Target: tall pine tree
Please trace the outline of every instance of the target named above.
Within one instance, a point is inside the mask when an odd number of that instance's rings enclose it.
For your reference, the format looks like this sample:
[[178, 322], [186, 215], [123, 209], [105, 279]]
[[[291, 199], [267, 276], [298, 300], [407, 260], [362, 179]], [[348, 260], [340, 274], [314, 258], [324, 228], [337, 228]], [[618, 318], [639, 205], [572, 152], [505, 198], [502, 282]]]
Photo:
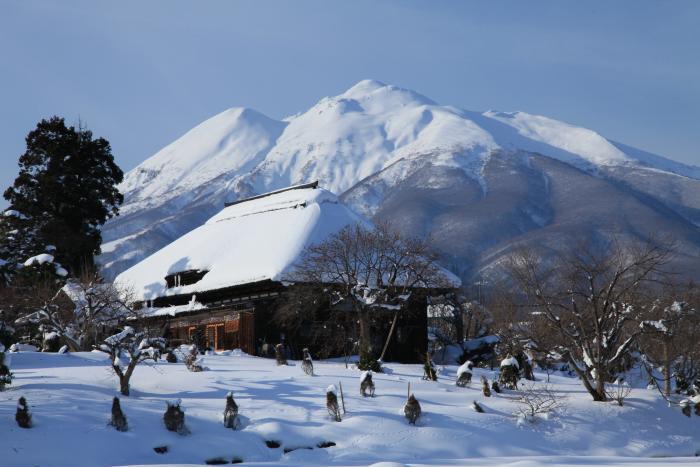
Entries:
[[94, 256], [100, 252], [101, 236], [100, 227], [108, 219], [116, 215], [123, 198], [115, 186], [123, 180], [123, 173], [114, 161], [109, 142], [102, 138], [93, 139], [92, 132], [83, 128], [67, 127], [63, 118], [55, 116], [47, 120], [42, 120], [26, 137], [26, 151], [19, 159], [20, 172], [13, 185], [3, 193], [10, 206], [0, 220], [0, 265], [9, 278], [17, 267], [33, 255], [51, 251], [57, 261], [76, 277], [83, 268], [94, 266]]

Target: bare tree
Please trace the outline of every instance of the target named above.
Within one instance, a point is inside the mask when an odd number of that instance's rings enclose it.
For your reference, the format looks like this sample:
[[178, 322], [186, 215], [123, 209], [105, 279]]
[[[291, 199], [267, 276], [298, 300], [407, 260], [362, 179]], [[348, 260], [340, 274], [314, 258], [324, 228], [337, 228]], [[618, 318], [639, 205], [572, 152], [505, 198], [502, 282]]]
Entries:
[[606, 384], [606, 394], [609, 399], [614, 401], [620, 406], [624, 406], [624, 400], [628, 397], [631, 392], [631, 386], [625, 382], [623, 378], [618, 378], [615, 382]]
[[[693, 358], [698, 356], [699, 347], [697, 340], [697, 334], [693, 337], [689, 330], [694, 331], [698, 323], [698, 314], [691, 302], [694, 298], [695, 287], [692, 283], [682, 286], [673, 285], [666, 287], [652, 303], [648, 312], [640, 324], [642, 335], [640, 341], [646, 359], [661, 367], [663, 378], [663, 393], [668, 399], [672, 391], [672, 378], [676, 365], [679, 370], [690, 369], [690, 380], [686, 380], [685, 375], [677, 375], [677, 383], [689, 383], [697, 376], [693, 370]], [[655, 377], [652, 370], [650, 377]]]
[[325, 291], [330, 294], [330, 304], [334, 309], [356, 312], [359, 324], [360, 355], [375, 355], [377, 349], [373, 348], [370, 324], [370, 313], [379, 310], [393, 313], [392, 324], [379, 357], [380, 361], [386, 352], [399, 315], [409, 301], [415, 289], [425, 287], [452, 286], [449, 275], [435, 263], [436, 255], [425, 241], [404, 237], [383, 223], [373, 229], [357, 224], [345, 228], [329, 237], [321, 243], [310, 246], [306, 249], [289, 280], [313, 284], [330, 284]]
[[533, 307], [543, 319], [550, 331], [557, 334], [562, 354], [595, 401], [606, 401], [605, 383], [612, 380], [623, 359], [628, 356], [631, 348], [641, 331], [637, 324], [641, 309], [638, 296], [643, 287], [663, 275], [662, 267], [666, 264], [670, 254], [669, 246], [650, 240], [639, 247], [626, 249], [616, 242], [604, 249], [596, 249], [589, 245], [582, 245], [574, 251], [561, 255], [550, 265], [545, 265], [541, 259], [529, 251], [520, 252], [511, 259], [510, 268], [511, 275], [527, 298], [529, 306]]
[[129, 305], [133, 300], [130, 291], [105, 282], [95, 271], [85, 272], [77, 279], [70, 280], [64, 285], [57, 289], [54, 283], [43, 283], [34, 287], [34, 310], [26, 313], [16, 320], [17, 325], [31, 323], [39, 326], [44, 333], [55, 333], [72, 351], [89, 350], [91, 344], [97, 345], [102, 334], [133, 314]]
[[537, 385], [533, 383], [528, 383], [523, 388], [521, 396], [516, 401], [519, 405], [518, 414], [529, 421], [534, 421], [536, 416], [549, 413], [562, 407], [564, 403], [565, 398], [556, 392], [547, 384]]

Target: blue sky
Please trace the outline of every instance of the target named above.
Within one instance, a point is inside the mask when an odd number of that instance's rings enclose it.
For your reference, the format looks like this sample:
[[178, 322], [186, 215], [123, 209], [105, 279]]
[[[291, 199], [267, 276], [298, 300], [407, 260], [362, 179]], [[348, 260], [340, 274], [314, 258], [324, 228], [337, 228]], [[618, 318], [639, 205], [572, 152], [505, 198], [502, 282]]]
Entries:
[[609, 138], [690, 164], [700, 165], [700, 1], [498, 1], [278, 1], [68, 1], [0, 0], [0, 185], [4, 190], [16, 175], [16, 160], [24, 149], [24, 136], [42, 118], [57, 114], [76, 124], [79, 118], [95, 133], [110, 140], [117, 163], [126, 171], [203, 120], [231, 106], [249, 106], [277, 119], [305, 109], [322, 97], [337, 94], [365, 77], [413, 89], [438, 102], [475, 110], [520, 110], [544, 115], [594, 129]]

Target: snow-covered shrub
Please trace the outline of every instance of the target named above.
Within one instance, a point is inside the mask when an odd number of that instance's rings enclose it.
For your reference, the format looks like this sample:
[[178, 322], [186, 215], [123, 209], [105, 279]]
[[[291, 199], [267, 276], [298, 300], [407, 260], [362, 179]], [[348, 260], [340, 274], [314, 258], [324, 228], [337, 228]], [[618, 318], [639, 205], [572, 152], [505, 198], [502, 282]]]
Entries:
[[226, 404], [223, 416], [223, 423], [226, 428], [230, 428], [235, 430], [238, 425], [238, 407], [233, 397], [233, 393], [229, 392], [226, 397]]
[[478, 413], [484, 413], [484, 409], [482, 407], [477, 401], [473, 401], [472, 406], [473, 410]]
[[406, 403], [404, 407], [404, 414], [410, 424], [415, 424], [421, 414], [421, 408], [420, 404], [413, 394], [410, 394]]
[[184, 423], [185, 417], [184, 411], [181, 408], [181, 400], [173, 401], [166, 401], [166, 411], [163, 418], [166, 429], [173, 432], [177, 432], [178, 434], [185, 435], [189, 433]]
[[424, 365], [424, 369], [423, 380], [432, 381], [437, 381], [438, 377], [437, 376], [437, 371], [434, 362], [433, 362], [429, 353], [426, 353], [426, 357]]
[[374, 397], [375, 391], [375, 384], [373, 383], [372, 370], [368, 370], [361, 373], [360, 380], [360, 392], [363, 397]]
[[468, 386], [471, 382], [472, 376], [473, 363], [470, 361], [466, 361], [458, 368], [457, 373], [456, 385], [460, 387], [464, 387]]
[[694, 397], [681, 400], [679, 404], [682, 413], [688, 417], [690, 417], [693, 410], [696, 416], [700, 416], [700, 396], [694, 396]]
[[485, 397], [489, 397], [491, 396], [491, 392], [487, 378], [485, 376], [481, 376], [482, 390], [483, 393]]
[[31, 428], [32, 424], [32, 416], [29, 410], [27, 402], [24, 397], [19, 397], [18, 403], [16, 412], [15, 419], [19, 427], [24, 428]]
[[60, 343], [60, 339], [58, 333], [54, 332], [50, 332], [45, 334], [43, 339], [42, 346], [42, 352], [57, 352], [61, 347]]
[[6, 385], [11, 384], [12, 378], [12, 374], [9, 367], [9, 356], [6, 355], [4, 346], [0, 343], [0, 391], [4, 390]]
[[688, 417], [691, 417], [692, 410], [692, 406], [694, 405], [690, 399], [684, 399], [679, 402], [679, 405], [681, 409], [682, 414]]
[[533, 423], [538, 415], [544, 416], [557, 409], [563, 407], [565, 396], [558, 394], [547, 384], [537, 385], [533, 383], [526, 383], [523, 388], [521, 395], [517, 401], [519, 408], [516, 414], [520, 419]]
[[623, 378], [618, 378], [612, 383], [606, 383], [606, 394], [609, 399], [614, 401], [620, 406], [624, 406], [624, 400], [628, 397], [631, 392], [631, 388], [629, 384], [625, 382]]
[[326, 406], [329, 414], [334, 421], [339, 422], [341, 421], [341, 417], [340, 408], [338, 403], [337, 392], [335, 385], [330, 385], [326, 391]]
[[377, 373], [381, 373], [382, 371], [381, 362], [380, 362], [372, 357], [370, 352], [361, 350], [360, 354], [360, 358], [357, 366], [359, 370], [366, 371], [371, 371]]
[[111, 414], [111, 419], [109, 424], [114, 427], [118, 431], [123, 432], [128, 431], [128, 425], [127, 420], [121, 409], [120, 402], [119, 398], [115, 396], [112, 401]]
[[517, 359], [509, 355], [509, 356], [501, 361], [499, 380], [504, 387], [510, 389], [517, 389], [520, 372], [519, 371], [519, 365]]
[[288, 363], [286, 358], [285, 351], [283, 344], [280, 343], [275, 346], [275, 356], [277, 364], [278, 365], [287, 365]]
[[105, 331], [110, 331], [127, 318], [136, 314], [128, 305], [132, 298], [130, 291], [119, 288], [113, 284], [105, 283], [96, 272], [85, 273], [78, 279], [69, 279], [62, 287], [43, 285], [36, 288], [36, 297], [32, 298], [32, 311], [21, 316], [15, 321], [20, 326], [37, 326], [43, 334], [40, 343], [44, 351], [56, 352], [62, 344], [68, 345], [71, 351], [89, 350], [107, 336]]
[[173, 351], [172, 350], [168, 352], [167, 352], [165, 358], [166, 356], [166, 361], [169, 363], [177, 363], [178, 361], [177, 357]]
[[160, 353], [164, 349], [166, 344], [165, 339], [161, 338], [148, 338], [144, 332], [136, 332], [132, 327], [128, 326], [119, 333], [112, 336], [108, 337], [100, 347], [100, 350], [109, 354], [112, 368], [119, 378], [121, 394], [128, 396], [130, 387], [130, 379], [137, 365], [147, 360], [156, 360], [160, 358]]
[[500, 386], [496, 380], [493, 380], [491, 385], [491, 389], [495, 392], [497, 393], [501, 393], [501, 391]]
[[308, 348], [304, 348], [303, 351], [302, 370], [303, 368], [304, 373], [310, 376], [313, 376], [313, 362]]
[[205, 368], [203, 367], [201, 357], [200, 359], [197, 345], [192, 344], [189, 349], [188, 353], [185, 358], [185, 364], [187, 369], [192, 372], [199, 372], [204, 371]]
[[675, 392], [679, 394], [694, 395], [700, 394], [700, 359], [696, 358], [693, 358], [692, 353], [687, 355], [683, 355], [677, 359], [673, 367], [673, 374], [675, 381]]
[[474, 363], [474, 365], [479, 366], [487, 365], [494, 360], [496, 353], [496, 346], [500, 340], [499, 336], [491, 335], [480, 337], [473, 339], [466, 340], [460, 344], [463, 350], [459, 359], [460, 363], [468, 360]]
[[518, 365], [520, 372], [520, 377], [532, 381], [534, 381], [533, 367], [531, 358], [526, 352], [520, 351], [515, 355]]

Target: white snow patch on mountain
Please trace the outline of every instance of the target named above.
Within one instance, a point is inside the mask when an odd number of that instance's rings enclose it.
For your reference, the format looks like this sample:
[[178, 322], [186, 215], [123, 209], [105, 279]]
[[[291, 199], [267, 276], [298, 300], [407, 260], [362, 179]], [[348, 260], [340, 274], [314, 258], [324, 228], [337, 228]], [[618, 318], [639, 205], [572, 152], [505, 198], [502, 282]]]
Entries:
[[[152, 251], [203, 223], [224, 202], [319, 179], [322, 187], [339, 196], [366, 178], [391, 167], [390, 171], [382, 175], [387, 186], [395, 186], [425, 164], [458, 168], [479, 182], [485, 194], [489, 189], [481, 173], [492, 152], [501, 150], [513, 153], [532, 152], [560, 160], [593, 173], [600, 167], [629, 166], [662, 171], [700, 180], [700, 168], [692, 167], [611, 141], [593, 131], [549, 118], [521, 112], [475, 112], [439, 104], [413, 91], [371, 80], [363, 80], [340, 95], [324, 98], [306, 111], [280, 121], [269, 118], [251, 109], [231, 108], [200, 124], [129, 172], [120, 186], [125, 198], [121, 216], [109, 222], [102, 231], [106, 242], [102, 264], [117, 264], [120, 269], [128, 265], [127, 256], [134, 250]], [[363, 212], [372, 213], [383, 198], [378, 194], [364, 198]], [[130, 237], [129, 245], [106, 243]], [[148, 230], [157, 223], [157, 232]]]

